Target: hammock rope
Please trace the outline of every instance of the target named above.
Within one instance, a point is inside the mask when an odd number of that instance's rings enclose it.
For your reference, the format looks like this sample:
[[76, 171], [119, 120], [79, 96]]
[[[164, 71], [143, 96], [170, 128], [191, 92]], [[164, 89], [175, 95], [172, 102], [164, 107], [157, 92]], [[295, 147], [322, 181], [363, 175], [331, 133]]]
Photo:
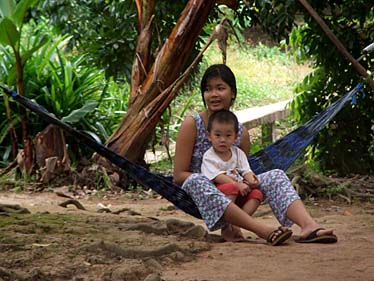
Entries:
[[[152, 173], [144, 167], [134, 163], [112, 151], [92, 138], [58, 119], [41, 106], [27, 98], [18, 94], [14, 91], [1, 87], [5, 93], [9, 95], [16, 101], [29, 110], [37, 114], [45, 120], [60, 127], [67, 132], [81, 141], [96, 152], [127, 172], [136, 182], [146, 188], [150, 188], [172, 203], [178, 208], [195, 217], [201, 219], [201, 216], [196, 205], [188, 194], [177, 185], [173, 183], [171, 178]], [[257, 174], [276, 168], [278, 169], [287, 170], [302, 152], [311, 142], [318, 133], [320, 129], [326, 125], [355, 94], [362, 89], [362, 83], [359, 83], [355, 88], [346, 94], [317, 115], [304, 125], [296, 129], [277, 141], [258, 152], [249, 156], [249, 160], [252, 170]]]

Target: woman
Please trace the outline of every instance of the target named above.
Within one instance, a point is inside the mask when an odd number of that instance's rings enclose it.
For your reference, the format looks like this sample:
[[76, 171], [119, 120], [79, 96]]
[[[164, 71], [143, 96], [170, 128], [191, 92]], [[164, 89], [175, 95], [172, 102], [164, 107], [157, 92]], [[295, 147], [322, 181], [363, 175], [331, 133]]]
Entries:
[[[246, 229], [255, 233], [260, 237], [268, 240], [271, 244], [275, 241], [281, 240], [280, 244], [289, 238], [290, 231], [287, 227], [295, 223], [301, 227], [300, 237], [297, 242], [311, 243], [309, 242], [332, 243], [338, 241], [332, 229], [325, 229], [317, 224], [307, 211], [287, 176], [282, 170], [274, 170], [258, 175], [260, 188], [281, 225], [286, 227], [281, 227], [276, 230], [255, 220], [218, 191], [214, 184], [201, 174], [201, 165], [204, 152], [210, 148], [211, 144], [208, 139], [206, 129], [209, 116], [214, 112], [224, 109], [229, 110], [235, 100], [237, 91], [235, 77], [230, 68], [222, 64], [209, 66], [202, 78], [201, 85], [201, 91], [205, 110], [192, 116], [187, 116], [180, 127], [176, 144], [174, 175], [174, 181], [182, 187], [192, 198], [196, 204], [207, 226], [211, 230], [222, 228], [222, 235], [226, 240], [235, 241], [242, 237], [238, 227]], [[236, 143], [247, 155], [250, 147], [249, 133], [241, 125]]]

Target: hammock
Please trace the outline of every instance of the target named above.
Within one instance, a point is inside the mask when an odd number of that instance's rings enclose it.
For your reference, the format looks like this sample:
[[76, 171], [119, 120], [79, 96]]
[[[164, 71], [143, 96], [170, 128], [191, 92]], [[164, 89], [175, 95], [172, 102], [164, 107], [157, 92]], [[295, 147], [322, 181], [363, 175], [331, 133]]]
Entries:
[[[133, 163], [126, 158], [117, 154], [88, 136], [73, 128], [69, 125], [61, 121], [48, 112], [45, 108], [11, 90], [1, 87], [9, 95], [23, 106], [33, 112], [37, 114], [47, 121], [60, 127], [84, 143], [96, 152], [127, 172], [136, 182], [146, 188], [150, 188], [172, 203], [178, 208], [191, 215], [197, 218], [202, 218], [195, 204], [189, 195], [177, 185], [173, 183], [171, 178], [156, 174], [151, 172], [142, 166]], [[278, 169], [287, 170], [308, 145], [309, 145], [321, 128], [325, 126], [354, 95], [363, 88], [360, 82], [355, 88], [333, 103], [323, 111], [318, 114], [304, 125], [296, 129], [277, 141], [258, 152], [249, 156], [249, 160], [252, 170], [257, 174], [273, 169]]]
[[318, 133], [341, 109], [350, 99], [354, 99], [356, 93], [362, 90], [363, 83], [358, 83], [356, 87], [347, 93], [315, 116], [305, 124], [297, 128], [285, 136], [261, 150], [249, 156], [249, 162], [251, 167], [255, 174], [259, 174], [274, 169], [281, 169], [286, 171], [312, 141]]

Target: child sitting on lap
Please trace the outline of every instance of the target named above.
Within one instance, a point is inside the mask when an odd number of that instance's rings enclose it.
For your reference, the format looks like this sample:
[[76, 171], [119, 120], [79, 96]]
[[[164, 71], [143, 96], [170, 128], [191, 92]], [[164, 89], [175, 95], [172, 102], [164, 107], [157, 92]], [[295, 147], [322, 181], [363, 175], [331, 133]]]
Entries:
[[237, 138], [238, 128], [238, 120], [235, 114], [227, 110], [221, 110], [213, 113], [209, 118], [207, 127], [208, 135], [208, 139], [212, 142], [212, 147], [204, 153], [201, 169], [202, 174], [215, 183], [218, 189], [226, 195], [241, 208], [250, 215], [254, 213], [263, 199], [263, 194], [258, 188], [258, 180], [256, 176], [252, 171], [249, 165], [248, 159], [244, 152], [238, 147], [233, 144]]

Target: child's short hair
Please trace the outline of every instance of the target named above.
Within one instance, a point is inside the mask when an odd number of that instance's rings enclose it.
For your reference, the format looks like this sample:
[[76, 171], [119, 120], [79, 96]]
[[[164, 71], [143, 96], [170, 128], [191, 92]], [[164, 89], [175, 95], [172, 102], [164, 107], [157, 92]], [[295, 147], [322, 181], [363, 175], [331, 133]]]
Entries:
[[208, 120], [207, 131], [210, 132], [211, 132], [213, 122], [216, 121], [219, 123], [230, 123], [234, 125], [234, 129], [236, 134], [238, 133], [239, 129], [239, 123], [237, 118], [235, 114], [232, 112], [228, 110], [223, 109], [215, 112], [211, 115], [210, 116]]

